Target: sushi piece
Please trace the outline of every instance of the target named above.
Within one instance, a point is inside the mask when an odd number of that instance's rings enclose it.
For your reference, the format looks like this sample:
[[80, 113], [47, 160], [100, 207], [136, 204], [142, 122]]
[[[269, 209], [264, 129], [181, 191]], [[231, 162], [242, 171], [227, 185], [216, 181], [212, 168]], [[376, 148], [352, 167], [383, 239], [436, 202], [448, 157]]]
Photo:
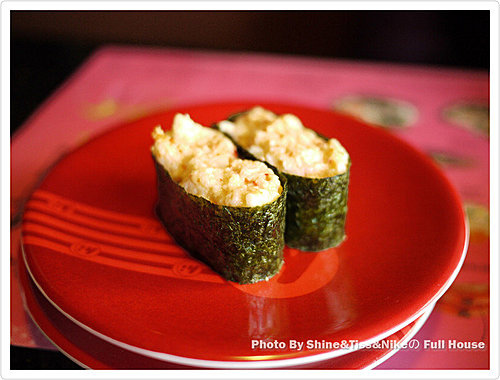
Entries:
[[179, 244], [190, 252], [192, 256], [205, 262], [226, 279], [242, 284], [267, 280], [280, 271], [283, 260], [287, 180], [261, 162], [237, 158], [237, 149], [231, 140], [219, 131], [202, 126], [192, 121], [189, 115], [177, 114], [174, 118], [172, 129], [166, 132], [158, 125], [151, 134], [154, 140], [151, 150], [156, 170], [159, 198], [156, 212], [168, 231]]
[[265, 162], [271, 167], [276, 169], [286, 177], [288, 184], [285, 241], [288, 246], [305, 251], [321, 251], [338, 245], [345, 239], [345, 229], [349, 176], [351, 161], [348, 153], [337, 139], [328, 139], [305, 127], [296, 116], [289, 114], [278, 115], [261, 107], [255, 107], [248, 111], [237, 114], [217, 124], [216, 128], [228, 135], [237, 145], [241, 157], [255, 159]]

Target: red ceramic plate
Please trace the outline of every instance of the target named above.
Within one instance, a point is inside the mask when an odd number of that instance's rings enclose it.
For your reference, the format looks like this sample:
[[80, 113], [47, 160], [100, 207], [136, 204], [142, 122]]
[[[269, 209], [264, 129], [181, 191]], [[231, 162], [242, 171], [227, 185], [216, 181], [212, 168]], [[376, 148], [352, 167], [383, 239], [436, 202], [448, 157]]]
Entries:
[[[261, 104], [278, 113], [290, 112], [299, 116], [306, 125], [325, 135], [338, 138], [351, 154], [352, 165], [346, 230], [347, 238], [340, 247], [319, 253], [306, 253], [286, 248], [284, 268], [269, 282], [242, 286], [226, 281], [182, 250], [161, 227], [154, 213], [156, 194], [155, 173], [149, 149], [152, 142], [150, 134], [156, 124], [169, 127], [176, 112], [189, 113], [194, 120], [206, 125], [254, 105], [245, 102], [187, 107], [155, 115], [124, 125], [98, 137], [61, 160], [44, 180], [27, 205], [23, 223], [23, 243], [28, 267], [37, 285], [50, 301], [70, 319], [103, 339], [140, 354], [185, 365], [228, 368], [249, 367], [260, 368], [299, 365], [342, 355], [346, 350], [332, 350], [326, 345], [345, 340], [375, 341], [391, 334], [413, 321], [449, 287], [463, 262], [467, 240], [467, 230], [460, 200], [446, 178], [426, 156], [389, 134], [348, 117], [326, 111], [291, 105]], [[290, 347], [290, 340], [319, 342], [317, 348], [297, 350]], [[284, 349], [265, 343], [284, 342]]]
[[[137, 354], [119, 347], [99, 338], [72, 322], [56, 309], [42, 294], [29, 277], [24, 265], [24, 261], [21, 261], [19, 272], [25, 306], [34, 322], [49, 339], [66, 355], [81, 366], [92, 369], [195, 369], [194, 367], [190, 367], [155, 359]], [[422, 315], [405, 327], [380, 342], [380, 348], [362, 349], [339, 357], [292, 368], [311, 369], [366, 369], [373, 368], [388, 359], [397, 352], [398, 348], [407, 342], [418, 332], [432, 312], [434, 305], [430, 305]]]

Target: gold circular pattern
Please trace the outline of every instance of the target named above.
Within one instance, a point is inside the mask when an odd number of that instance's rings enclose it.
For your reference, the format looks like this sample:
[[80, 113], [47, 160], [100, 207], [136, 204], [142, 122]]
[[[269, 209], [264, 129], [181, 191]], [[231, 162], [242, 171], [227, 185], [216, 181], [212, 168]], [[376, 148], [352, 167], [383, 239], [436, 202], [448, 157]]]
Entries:
[[418, 118], [418, 111], [415, 106], [407, 102], [400, 100], [375, 96], [349, 95], [335, 101], [333, 105], [334, 110], [354, 116], [359, 118], [366, 122], [385, 128], [392, 129], [403, 129], [408, 127], [415, 123]]
[[460, 102], [445, 108], [442, 114], [444, 119], [449, 122], [472, 131], [477, 132], [484, 136], [489, 136], [489, 105], [469, 102]]

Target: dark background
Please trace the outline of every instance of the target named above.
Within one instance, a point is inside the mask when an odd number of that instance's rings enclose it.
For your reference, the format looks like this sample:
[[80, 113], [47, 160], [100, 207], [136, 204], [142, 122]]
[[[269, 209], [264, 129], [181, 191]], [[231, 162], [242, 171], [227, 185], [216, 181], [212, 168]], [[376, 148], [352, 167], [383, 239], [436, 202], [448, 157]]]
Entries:
[[[141, 12], [103, 11], [50, 12], [14, 11], [11, 15], [11, 134], [15, 131], [38, 106], [98, 47], [109, 44], [143, 45], [160, 47], [192, 48], [231, 51], [262, 52], [356, 60], [364, 60], [431, 65], [489, 70], [489, 11], [283, 11], [275, 12], [243, 11], [239, 12], [227, 11], [214, 12], [190, 11]], [[11, 347], [11, 369], [46, 368], [79, 368], [61, 354], [41, 350]]]
[[126, 44], [235, 51], [249, 51], [338, 58], [449, 66], [465, 68], [489, 69], [489, 11], [239, 11], [204, 12], [200, 11], [131, 12], [125, 11], [62, 11], [50, 12], [14, 11], [11, 15], [11, 132], [16, 130], [45, 98], [56, 88], [99, 46], [110, 44]]

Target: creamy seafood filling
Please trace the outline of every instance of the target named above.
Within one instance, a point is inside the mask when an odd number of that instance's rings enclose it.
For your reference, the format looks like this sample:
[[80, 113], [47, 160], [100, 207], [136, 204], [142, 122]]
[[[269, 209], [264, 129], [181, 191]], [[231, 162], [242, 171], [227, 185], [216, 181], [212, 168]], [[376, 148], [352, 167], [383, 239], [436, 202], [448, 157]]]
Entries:
[[324, 178], [338, 175], [346, 172], [349, 164], [349, 155], [339, 141], [333, 138], [326, 140], [316, 134], [313, 130], [306, 128], [298, 118], [291, 114], [276, 115], [272, 112], [261, 107], [255, 107], [238, 117], [234, 122], [228, 121], [219, 121], [219, 129], [229, 135], [239, 144], [257, 158], [267, 162], [283, 172], [300, 176], [314, 178]]
[[203, 126], [195, 122], [186, 114], [177, 114], [174, 118], [172, 129], [166, 132], [159, 126], [155, 127], [152, 136], [154, 140], [151, 150], [156, 159], [168, 172], [173, 180], [181, 186], [189, 193], [202, 197], [216, 204], [240, 207], [254, 207], [269, 203], [277, 199], [282, 191], [280, 180], [271, 169], [261, 162], [241, 159], [237, 158], [236, 147], [228, 138], [218, 131]]

